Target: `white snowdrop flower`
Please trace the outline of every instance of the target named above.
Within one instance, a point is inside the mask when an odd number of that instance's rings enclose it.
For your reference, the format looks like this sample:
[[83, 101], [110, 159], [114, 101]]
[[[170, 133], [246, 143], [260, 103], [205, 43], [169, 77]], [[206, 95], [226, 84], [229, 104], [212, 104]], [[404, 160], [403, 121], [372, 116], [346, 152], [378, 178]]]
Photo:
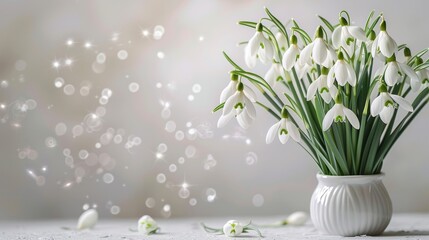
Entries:
[[356, 26], [350, 26], [346, 19], [344, 17], [340, 17], [340, 25], [333, 31], [332, 38], [332, 43], [335, 49], [340, 49], [340, 47], [344, 48], [346, 51], [350, 56], [352, 55], [354, 51], [353, 47], [354, 45], [354, 41], [357, 40], [362, 42], [366, 42], [367, 40], [364, 30], [360, 27]]
[[298, 77], [298, 79], [302, 79], [307, 73], [311, 68], [311, 65], [306, 64], [308, 63], [303, 63], [303, 65], [301, 65], [300, 61], [297, 61], [294, 66], [296, 72]]
[[148, 234], [152, 234], [159, 230], [159, 228], [156, 222], [153, 218], [148, 215], [144, 215], [138, 220], [137, 227], [138, 232]]
[[308, 214], [306, 212], [298, 211], [299, 212], [295, 212], [288, 216], [288, 217], [286, 221], [287, 224], [290, 225], [298, 226], [303, 225], [307, 222], [308, 218]]
[[384, 78], [385, 82], [388, 86], [393, 86], [399, 81], [406, 75], [410, 78], [410, 84], [413, 91], [415, 91], [419, 90], [421, 86], [421, 82], [418, 76], [413, 70], [411, 67], [404, 63], [399, 63], [401, 62], [396, 61], [396, 57], [394, 53], [391, 57], [387, 58], [387, 62], [385, 66], [380, 68], [375, 74], [375, 76], [384, 74]]
[[263, 25], [259, 22], [256, 27], [256, 32], [250, 40], [245, 48], [245, 62], [249, 68], [254, 68], [256, 64], [256, 60], [259, 58], [260, 61], [265, 64], [272, 61], [274, 55], [274, 51], [273, 46], [271, 41], [264, 36], [263, 31]]
[[222, 103], [224, 102], [231, 96], [235, 93], [238, 83], [238, 78], [239, 78], [237, 74], [233, 74], [232, 72], [231, 76], [231, 80], [227, 86], [222, 91], [220, 97], [220, 103]]
[[329, 70], [327, 68], [323, 67], [321, 73], [321, 75], [314, 81], [310, 84], [307, 90], [307, 93], [306, 97], [308, 101], [314, 99], [317, 91], [323, 99], [328, 105], [335, 96], [336, 96], [338, 91], [334, 84], [330, 87], [328, 87], [327, 80], [327, 75]]
[[287, 45], [287, 40], [283, 33], [279, 32], [277, 32], [275, 36], [277, 43], [279, 47], [282, 52], [286, 51], [287, 47], [288, 43]]
[[243, 227], [241, 223], [239, 221], [235, 220], [229, 220], [223, 227], [223, 232], [226, 236], [231, 237], [239, 236], [243, 231]]
[[256, 110], [253, 104], [256, 100], [256, 95], [253, 90], [241, 83], [242, 82], [238, 83], [236, 92], [231, 96], [227, 99], [224, 105], [222, 115], [218, 121], [217, 125], [219, 129], [224, 126], [235, 116], [239, 124], [242, 128], [247, 129], [256, 117]]
[[292, 35], [290, 41], [291, 44], [290, 45], [283, 56], [282, 61], [284, 69], [285, 69], [288, 71], [290, 71], [297, 61], [298, 55], [299, 57], [300, 52], [299, 48], [297, 44], [297, 37], [294, 35]]
[[[422, 85], [420, 90], [428, 87], [429, 85], [429, 70], [425, 68], [417, 71], [416, 73], [418, 77], [421, 82], [421, 86]], [[415, 62], [416, 66], [417, 66], [423, 63], [423, 61], [420, 57], [416, 57]]]
[[338, 59], [334, 65], [329, 71], [329, 72], [327, 76], [327, 83], [328, 87], [332, 87], [335, 81], [341, 86], [343, 86], [348, 82], [351, 86], [355, 86], [356, 84], [356, 75], [355, 71], [351, 65], [344, 60], [344, 56], [342, 52], [339, 52], [338, 57]]
[[336, 98], [336, 103], [326, 114], [323, 120], [322, 127], [323, 131], [327, 131], [331, 126], [334, 121], [338, 123], [339, 122], [345, 122], [347, 119], [355, 129], [360, 129], [360, 124], [358, 119], [354, 112], [347, 108], [343, 105], [339, 93]]
[[389, 123], [394, 113], [394, 110], [396, 107], [398, 105], [405, 110], [409, 112], [413, 111], [412, 105], [402, 97], [397, 95], [391, 94], [387, 92], [387, 87], [383, 82], [379, 88], [380, 94], [373, 101], [371, 105], [371, 115], [374, 117], [379, 115], [382, 121], [387, 124]]
[[301, 52], [299, 59], [301, 66], [305, 63], [312, 65], [312, 59], [316, 63], [323, 66], [328, 67], [332, 66], [332, 64], [336, 59], [335, 51], [323, 40], [323, 30], [320, 25], [316, 31], [316, 37], [314, 41], [306, 46]]
[[375, 39], [372, 45], [371, 52], [372, 56], [375, 57], [377, 52], [381, 52], [384, 56], [388, 58], [392, 56], [397, 50], [397, 44], [393, 38], [386, 32], [386, 23], [383, 19], [380, 25], [380, 31], [376, 38]]
[[273, 63], [265, 75], [265, 79], [270, 86], [274, 88], [276, 88], [277, 84], [278, 83], [284, 80], [286, 80], [285, 73], [280, 63], [274, 62]]
[[282, 119], [278, 122], [271, 126], [267, 133], [266, 138], [266, 143], [268, 144], [272, 143], [276, 135], [277, 135], [281, 143], [284, 144], [288, 141], [291, 136], [296, 142], [300, 142], [301, 138], [299, 130], [295, 124], [289, 119], [289, 115], [286, 109], [287, 108], [283, 108], [282, 113]]
[[81, 214], [78, 220], [77, 227], [78, 230], [80, 230], [92, 228], [95, 226], [98, 220], [98, 214], [96, 210], [94, 209], [89, 209]]

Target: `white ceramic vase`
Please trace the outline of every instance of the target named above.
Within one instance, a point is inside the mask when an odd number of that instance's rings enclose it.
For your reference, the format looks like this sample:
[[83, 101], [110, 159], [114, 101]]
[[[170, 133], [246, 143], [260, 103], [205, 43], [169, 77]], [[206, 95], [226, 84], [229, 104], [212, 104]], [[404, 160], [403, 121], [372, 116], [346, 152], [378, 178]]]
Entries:
[[310, 208], [311, 218], [313, 223], [317, 229], [328, 234], [344, 236], [377, 235], [381, 234], [385, 229], [389, 223], [392, 215], [392, 203], [387, 191], [382, 181], [384, 174], [370, 175], [329, 176], [317, 174], [318, 184], [312, 196]]

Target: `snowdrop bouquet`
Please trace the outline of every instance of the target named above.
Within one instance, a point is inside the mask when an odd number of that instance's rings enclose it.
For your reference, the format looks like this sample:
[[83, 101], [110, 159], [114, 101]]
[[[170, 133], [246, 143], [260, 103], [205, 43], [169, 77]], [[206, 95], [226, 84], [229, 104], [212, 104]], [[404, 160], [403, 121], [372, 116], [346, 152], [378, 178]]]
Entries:
[[[232, 66], [231, 80], [220, 96], [220, 104], [213, 111], [223, 110], [217, 126], [222, 127], [234, 117], [242, 128], [248, 128], [256, 117], [256, 107], [260, 107], [270, 113], [277, 121], [268, 130], [265, 141], [270, 144], [277, 137], [284, 145], [290, 138], [299, 143], [311, 156], [324, 175], [367, 175], [380, 173], [384, 159], [399, 137], [428, 102], [429, 86], [428, 70], [429, 62], [422, 59], [428, 48], [413, 55], [405, 44], [399, 45], [389, 34], [386, 20], [382, 14], [375, 16], [372, 11], [363, 27], [354, 25], [346, 11], [340, 12], [338, 21], [332, 23], [320, 16], [321, 23], [312, 37], [293, 19], [284, 25], [266, 8], [267, 16], [257, 22], [241, 21], [240, 24], [253, 30], [253, 36], [245, 43], [244, 54], [245, 63], [250, 70], [260, 63], [270, 66], [263, 77], [238, 65], [224, 52], [225, 57]], [[260, 93], [267, 101], [258, 101], [256, 92]]]

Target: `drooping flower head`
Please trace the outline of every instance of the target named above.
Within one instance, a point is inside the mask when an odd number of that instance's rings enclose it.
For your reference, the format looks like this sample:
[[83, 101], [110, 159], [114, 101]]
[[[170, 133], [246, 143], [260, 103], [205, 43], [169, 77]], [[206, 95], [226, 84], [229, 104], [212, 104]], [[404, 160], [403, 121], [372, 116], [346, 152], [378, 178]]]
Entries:
[[283, 33], [279, 31], [280, 32], [277, 32], [275, 36], [277, 43], [279, 47], [282, 52], [286, 51], [288, 45], [287, 40]]
[[231, 73], [230, 78], [231, 80], [227, 86], [222, 91], [220, 97], [220, 103], [222, 103], [226, 101], [229, 97], [233, 95], [236, 90], [238, 83], [239, 76], [237, 74]]
[[283, 108], [282, 112], [281, 113], [282, 117], [280, 121], [271, 126], [267, 133], [266, 138], [266, 143], [268, 144], [272, 143], [276, 135], [278, 136], [279, 140], [282, 144], [285, 144], [289, 139], [291, 136], [296, 142], [300, 142], [301, 138], [299, 130], [295, 124], [289, 119], [289, 114], [286, 108]]
[[224, 105], [222, 115], [218, 121], [217, 125], [219, 129], [224, 126], [235, 116], [239, 124], [242, 128], [247, 129], [256, 117], [256, 112], [255, 108], [253, 104], [256, 100], [256, 95], [252, 89], [245, 85], [241, 82], [239, 82], [236, 89], [235, 93], [227, 99]]
[[256, 25], [256, 32], [250, 40], [245, 48], [245, 62], [249, 68], [254, 68], [256, 64], [257, 58], [264, 64], [271, 62], [273, 58], [274, 52], [272, 42], [264, 36], [263, 31], [263, 26], [261, 22]]
[[333, 122], [339, 123], [340, 122], [346, 122], [347, 119], [351, 125], [356, 129], [360, 129], [360, 124], [358, 119], [355, 113], [349, 109], [347, 108], [342, 104], [341, 93], [339, 92], [336, 97], [335, 101], [335, 105], [327, 112], [323, 120], [322, 127], [323, 131], [327, 131], [331, 126]]
[[354, 69], [344, 58], [344, 54], [340, 51], [338, 54], [338, 59], [331, 69], [330, 70], [327, 77], [327, 83], [328, 87], [332, 87], [335, 81], [341, 86], [343, 86], [348, 82], [351, 86], [355, 86], [356, 84], [356, 74]]
[[279, 82], [286, 80], [286, 77], [285, 72], [282, 67], [280, 63], [274, 61], [270, 68], [265, 75], [265, 79], [270, 86], [275, 89], [276, 89]]
[[380, 25], [380, 31], [376, 38], [375, 39], [372, 45], [371, 52], [372, 56], [375, 58], [377, 53], [379, 52], [383, 55], [388, 58], [392, 56], [397, 50], [397, 44], [395, 40], [387, 33], [386, 28], [386, 23], [384, 19], [383, 19]]
[[327, 76], [329, 71], [327, 68], [323, 67], [321, 71], [321, 75], [314, 81], [310, 84], [307, 90], [307, 101], [314, 99], [317, 91], [323, 99], [327, 104], [331, 102], [331, 98], [332, 99], [336, 97], [338, 91], [335, 85], [332, 85], [330, 88], [327, 83]]
[[240, 222], [236, 220], [229, 220], [223, 227], [223, 231], [226, 236], [230, 237], [234, 237], [238, 236], [242, 233], [244, 228]]
[[398, 62], [394, 53], [392, 56], [386, 59], [387, 62], [385, 66], [380, 68], [376, 73], [375, 75], [384, 75], [384, 79], [386, 84], [389, 86], [393, 86], [396, 84], [406, 75], [410, 78], [410, 85], [414, 92], [415, 91], [419, 90], [421, 86], [421, 82], [418, 76], [413, 70], [412, 68], [405, 63]]
[[366, 42], [367, 40], [364, 30], [360, 27], [356, 26], [351, 26], [344, 17], [340, 17], [339, 21], [340, 25], [336, 28], [334, 30], [332, 36], [332, 43], [335, 49], [340, 49], [341, 47], [351, 56], [353, 55], [354, 51], [354, 44], [356, 40], [358, 40], [362, 42]]
[[386, 124], [390, 122], [394, 113], [394, 110], [398, 105], [405, 110], [409, 112], [413, 111], [411, 104], [402, 97], [397, 95], [391, 94], [387, 91], [387, 86], [383, 83], [381, 83], [379, 89], [379, 94], [373, 101], [371, 105], [371, 115], [374, 117], [379, 116], [382, 121]]
[[292, 35], [290, 41], [290, 45], [283, 56], [282, 61], [283, 66], [285, 70], [290, 71], [295, 64], [300, 53], [299, 46], [298, 48], [297, 41], [297, 37], [294, 35]]
[[[416, 72], [421, 82], [421, 89], [429, 87], [429, 70], [427, 69], [421, 69]], [[416, 57], [415, 61], [415, 65], [418, 66], [423, 63], [423, 61], [420, 57]]]
[[327, 44], [323, 38], [324, 34], [323, 28], [320, 26], [316, 29], [315, 40], [304, 48], [301, 53], [299, 59], [301, 65], [307, 64], [312, 65], [312, 60], [317, 64], [327, 67], [331, 67], [333, 62], [336, 58], [336, 55], [333, 49]]

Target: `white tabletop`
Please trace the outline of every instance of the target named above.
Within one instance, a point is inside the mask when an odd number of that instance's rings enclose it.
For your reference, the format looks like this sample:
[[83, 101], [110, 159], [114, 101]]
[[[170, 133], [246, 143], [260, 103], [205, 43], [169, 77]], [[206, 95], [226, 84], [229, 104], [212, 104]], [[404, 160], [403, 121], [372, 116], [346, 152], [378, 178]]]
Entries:
[[[100, 220], [94, 229], [79, 231], [66, 229], [69, 228], [74, 228], [76, 224], [75, 220], [26, 221], [22, 222], [15, 221], [11, 222], [0, 222], [0, 239], [18, 239], [22, 240], [31, 239], [43, 240], [80, 239], [84, 240], [95, 239], [175, 239], [197, 240], [206, 239], [228, 239], [225, 236], [208, 234], [200, 228], [200, 223], [203, 222], [212, 227], [221, 227], [230, 218], [193, 218], [191, 219], [170, 219], [157, 221], [162, 230], [159, 234], [148, 236], [140, 234], [131, 230], [136, 228], [136, 220], [123, 219], [119, 220]], [[382, 238], [383, 239], [429, 239], [429, 214], [395, 214], [390, 224], [382, 236], [374, 237], [369, 237], [363, 236], [352, 239]], [[324, 235], [319, 233], [309, 221], [306, 225], [297, 227], [289, 226], [274, 228], [259, 228], [266, 239], [338, 239], [342, 237]], [[264, 224], [281, 220], [281, 217], [264, 217], [252, 219], [254, 223]], [[260, 238], [255, 234], [247, 234], [238, 239]], [[238, 220], [245, 222], [249, 220], [248, 218], [239, 218]]]

